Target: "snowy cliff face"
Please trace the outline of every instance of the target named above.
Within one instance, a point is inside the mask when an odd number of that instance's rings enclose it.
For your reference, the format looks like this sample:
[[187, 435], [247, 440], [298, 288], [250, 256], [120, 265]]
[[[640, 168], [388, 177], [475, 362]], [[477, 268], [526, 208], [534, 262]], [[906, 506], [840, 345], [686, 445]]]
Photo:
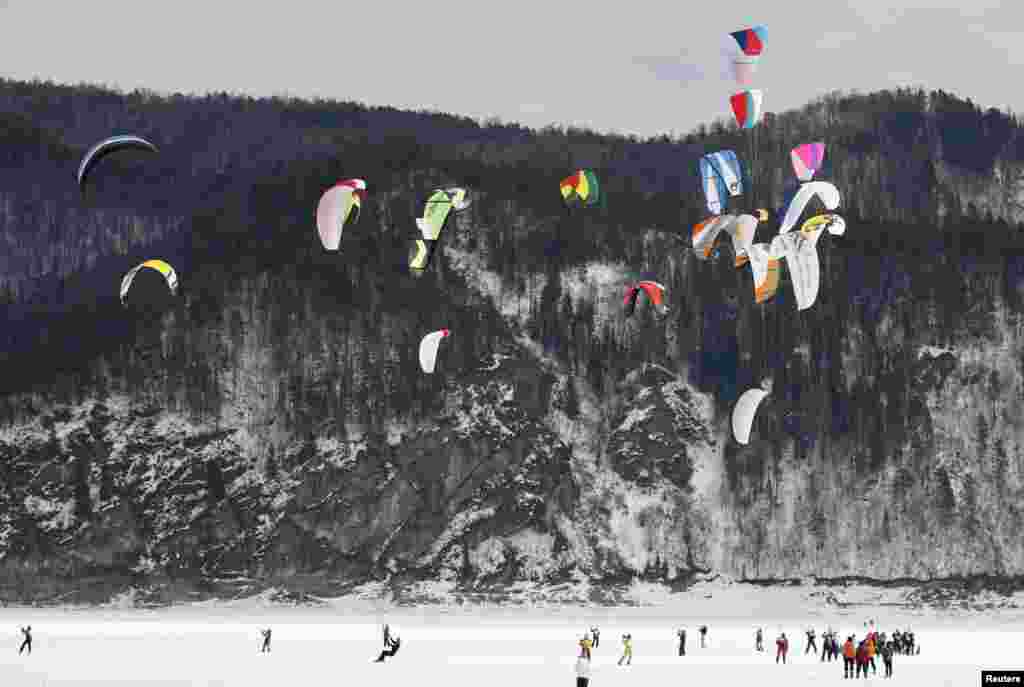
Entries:
[[[495, 355], [491, 365], [444, 389], [444, 404], [430, 422], [415, 427], [392, 422], [386, 435], [352, 431], [345, 440], [324, 436], [289, 441], [267, 469], [254, 468], [252, 447], [273, 435], [237, 417], [198, 421], [119, 394], [77, 404], [59, 405], [34, 421], [3, 432], [6, 492], [16, 501], [5, 504], [0, 539], [4, 549], [4, 594], [32, 596], [54, 592], [44, 584], [49, 576], [76, 580], [78, 598], [94, 598], [119, 585], [202, 581], [220, 590], [244, 589], [255, 578], [286, 581], [309, 573], [330, 574], [334, 582], [354, 582], [387, 571], [482, 582], [511, 578], [544, 579], [566, 573], [572, 558], [555, 554], [566, 542], [553, 523], [572, 512], [575, 495], [569, 468], [570, 455], [548, 428], [530, 413], [548, 380], [534, 367], [510, 355]], [[313, 586], [328, 589], [327, 579]]]
[[[823, 241], [824, 284], [815, 309], [797, 315], [786, 278], [775, 302], [759, 308], [748, 300], [750, 274], [732, 269], [730, 256], [700, 264], [668, 235], [646, 234], [633, 245], [671, 293], [669, 316], [659, 321], [644, 301], [628, 321], [621, 314], [622, 287], [640, 272], [613, 261], [518, 271], [506, 279], [487, 266], [489, 228], [466, 216], [454, 224], [431, 279], [444, 279], [491, 322], [474, 345], [451, 336], [434, 376], [422, 375], [413, 359], [421, 329], [382, 311], [376, 328], [339, 316], [323, 304], [257, 305], [283, 283], [269, 276], [239, 283], [211, 323], [183, 334], [173, 313], [142, 335], [124, 368], [108, 367], [103, 388], [62, 402], [40, 395], [19, 397], [35, 414], [2, 430], [5, 494], [1, 532], [5, 596], [55, 596], [72, 582], [81, 595], [100, 595], [124, 585], [154, 586], [170, 597], [187, 587], [227, 594], [272, 583], [322, 590], [377, 577], [399, 583], [430, 579], [485, 586], [519, 581], [682, 579], [698, 571], [751, 579], [854, 576], [882, 579], [1023, 574], [1020, 398], [1024, 392], [1019, 294], [1005, 292], [1006, 264], [933, 264], [913, 256], [876, 261]], [[745, 387], [770, 382], [749, 446], [736, 445], [729, 426], [730, 405]], [[401, 402], [403, 384], [427, 389], [416, 403]], [[176, 383], [174, 364], [184, 356], [188, 376]], [[516, 227], [514, 206], [497, 220]]]
[[[428, 165], [380, 189], [340, 254], [324, 255], [291, 237], [315, 240], [309, 217], [324, 171], [193, 216], [180, 304], [162, 317], [111, 329], [121, 310], [97, 311], [107, 324], [47, 331], [46, 366], [8, 371], [40, 375], [34, 389], [4, 394], [0, 435], [0, 598], [100, 599], [132, 586], [169, 600], [191, 593], [235, 594], [273, 585], [302, 590], [335, 590], [372, 579], [407, 586], [429, 579], [487, 588], [525, 581], [552, 584], [630, 580], [684, 581], [705, 573], [754, 580], [861, 577], [881, 580], [1024, 575], [1024, 465], [1020, 406], [1024, 393], [1024, 250], [1006, 238], [968, 245], [957, 238], [965, 207], [1014, 222], [1020, 164], [1007, 154], [987, 176], [940, 155], [921, 160], [837, 129], [830, 177], [843, 191], [848, 234], [819, 241], [823, 286], [813, 309], [797, 313], [786, 272], [773, 302], [755, 306], [750, 271], [734, 269], [729, 251], [706, 263], [695, 260], [677, 212], [656, 222], [595, 212], [560, 216], [505, 193], [484, 190], [448, 225], [428, 274], [416, 280], [391, 270], [392, 248], [404, 255], [413, 191], [452, 180]], [[70, 239], [101, 255], [130, 254], [126, 246], [161, 240], [189, 222], [163, 219], [148, 239], [131, 221]], [[762, 384], [770, 387], [746, 447], [733, 440], [728, 418], [739, 393]], [[667, 286], [669, 315], [659, 319], [643, 298], [629, 319], [621, 312], [625, 285], [649, 276]], [[276, 235], [246, 214], [275, 193], [303, 201], [283, 213]], [[449, 327], [433, 376], [421, 373], [415, 351], [426, 331]], [[823, 134], [816, 124], [779, 116], [775, 149]], [[13, 196], [0, 195], [4, 232], [20, 226]], [[87, 344], [98, 352], [70, 371], [60, 355]], [[216, 230], [229, 234], [227, 258], [212, 256]], [[782, 191], [762, 155], [767, 196]], [[922, 217], [928, 220], [927, 235], [899, 223]], [[908, 178], [924, 184], [911, 194], [892, 185]], [[983, 226], [1003, 238], [1014, 232], [1005, 223]], [[117, 280], [104, 271], [97, 294]]]

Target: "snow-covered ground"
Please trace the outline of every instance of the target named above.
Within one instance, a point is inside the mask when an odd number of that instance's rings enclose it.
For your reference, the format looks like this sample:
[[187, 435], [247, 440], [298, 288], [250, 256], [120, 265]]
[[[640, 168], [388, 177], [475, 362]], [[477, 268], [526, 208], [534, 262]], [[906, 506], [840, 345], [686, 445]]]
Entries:
[[[109, 685], [198, 685], [300, 687], [319, 685], [419, 685], [540, 687], [575, 684], [573, 666], [578, 636], [593, 624], [602, 628], [601, 644], [594, 654], [591, 687], [688, 684], [812, 685], [841, 679], [841, 663], [821, 663], [818, 657], [804, 656], [803, 628], [812, 624], [820, 634], [829, 624], [844, 635], [863, 632], [866, 619], [876, 618], [882, 630], [911, 627], [923, 649], [920, 656], [895, 658], [894, 681], [914, 685], [979, 685], [981, 668], [1024, 668], [1024, 615], [1018, 607], [984, 612], [895, 609], [880, 605], [833, 610], [808, 601], [809, 588], [758, 589], [741, 585], [707, 585], [667, 600], [648, 593], [655, 606], [630, 608], [570, 607], [429, 606], [398, 609], [376, 599], [333, 601], [319, 607], [278, 606], [254, 598], [240, 602], [196, 604], [157, 610], [124, 608], [0, 609], [0, 685], [13, 687]], [[381, 645], [380, 624], [387, 621], [404, 642], [397, 656], [383, 664], [372, 663]], [[791, 663], [784, 666], [774, 664], [774, 639], [781, 628], [791, 640]], [[624, 631], [634, 636], [633, 666], [616, 667]], [[18, 656], [19, 625], [33, 625], [34, 654]], [[260, 627], [273, 627], [273, 653], [259, 654]], [[675, 631], [680, 625], [688, 628], [688, 656], [677, 657]], [[754, 629], [759, 625], [765, 629], [765, 653], [753, 652]], [[700, 650], [697, 626], [709, 624], [708, 647]], [[874, 676], [863, 682], [877, 685], [885, 678]]]

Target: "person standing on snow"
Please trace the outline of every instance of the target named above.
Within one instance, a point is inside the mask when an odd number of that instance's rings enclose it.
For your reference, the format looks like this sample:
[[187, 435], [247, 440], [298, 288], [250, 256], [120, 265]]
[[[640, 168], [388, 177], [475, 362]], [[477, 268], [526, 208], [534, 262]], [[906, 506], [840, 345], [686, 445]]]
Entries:
[[623, 646], [623, 654], [618, 661], [618, 665], [621, 666], [624, 660], [627, 662], [627, 665], [631, 665], [632, 653], [632, 640], [630, 634], [625, 634], [622, 636]]
[[679, 640], [678, 651], [678, 656], [685, 656], [686, 652], [686, 628], [682, 628], [677, 631], [677, 635]]
[[884, 678], [892, 678], [892, 669], [894, 648], [892, 642], [885, 642], [880, 649], [884, 667]]
[[585, 634], [579, 641], [579, 645], [581, 648], [581, 654], [579, 654], [589, 660], [592, 654], [591, 653], [592, 643], [590, 639], [589, 635]]
[[877, 669], [875, 657], [877, 647], [876, 640], [876, 633], [871, 633], [865, 641], [866, 645], [868, 659], [868, 663], [870, 666], [873, 674], [877, 674]]
[[817, 650], [815, 629], [811, 628], [805, 631], [807, 639], [805, 647], [805, 655], [813, 649], [816, 654]]
[[261, 648], [261, 653], [266, 652], [270, 653], [271, 637], [271, 628], [264, 629], [266, 630], [261, 630], [261, 634], [263, 638], [263, 642]]
[[28, 654], [30, 655], [32, 651], [32, 637], [31, 633], [32, 629], [30, 625], [29, 626], [20, 628], [24, 638], [22, 643], [19, 648], [19, 656], [27, 647]]
[[778, 663], [781, 658], [783, 664], [785, 664], [788, 652], [789, 644], [784, 632], [777, 638], [776, 642], [777, 648], [776, 663]]
[[705, 648], [705, 641], [708, 630], [707, 625], [702, 625], [699, 629], [700, 634], [701, 638], [701, 649]]
[[868, 660], [867, 641], [863, 639], [858, 646], [855, 654], [856, 674], [856, 679], [862, 676], [866, 679], [868, 676]]
[[599, 644], [600, 630], [597, 626], [591, 628], [591, 632], [593, 639], [593, 648], [598, 648]]
[[577, 658], [576, 667], [576, 683], [577, 687], [588, 687], [591, 671], [590, 672], [591, 663], [589, 658], [582, 654]]
[[383, 643], [385, 649], [389, 649], [393, 644], [393, 642], [390, 633], [390, 629], [389, 624], [385, 623], [383, 626]]
[[856, 653], [856, 649], [854, 643], [854, 636], [850, 635], [847, 639], [843, 646], [844, 679], [854, 678], [854, 664]]
[[756, 651], [762, 652], [764, 651], [763, 642], [763, 635], [762, 628], [758, 627], [756, 632], [755, 639], [755, 647]]

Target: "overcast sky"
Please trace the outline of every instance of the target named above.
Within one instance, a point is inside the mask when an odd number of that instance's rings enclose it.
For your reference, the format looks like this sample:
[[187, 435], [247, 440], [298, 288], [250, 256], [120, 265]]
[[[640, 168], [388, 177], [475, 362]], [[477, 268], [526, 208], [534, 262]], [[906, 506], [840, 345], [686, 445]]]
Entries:
[[407, 108], [435, 109], [482, 118], [493, 116], [534, 126], [558, 123], [643, 135], [687, 132], [701, 122], [731, 115], [727, 98], [736, 90], [727, 71], [728, 32], [756, 24], [766, 24], [769, 34], [755, 86], [764, 89], [766, 111], [792, 109], [832, 89], [866, 91], [905, 85], [941, 88], [985, 106], [1024, 112], [1021, 68], [1024, 64], [1024, 4], [981, 0], [910, 2], [878, 0], [783, 0], [576, 2], [549, 0], [173, 0], [124, 2], [99, 0], [0, 0], [0, 74], [10, 78], [101, 83], [121, 88], [200, 93], [223, 90], [261, 95], [317, 96]]

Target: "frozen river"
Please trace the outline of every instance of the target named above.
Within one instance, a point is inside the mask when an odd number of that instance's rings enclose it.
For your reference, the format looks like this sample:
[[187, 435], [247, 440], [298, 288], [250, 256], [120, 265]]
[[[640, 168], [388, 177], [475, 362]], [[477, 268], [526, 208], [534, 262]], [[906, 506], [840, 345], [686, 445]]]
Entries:
[[[821, 663], [818, 656], [804, 655], [804, 628], [813, 625], [819, 634], [830, 625], [845, 635], [863, 635], [865, 618], [877, 618], [880, 631], [912, 627], [923, 650], [918, 657], [895, 656], [893, 683], [909, 685], [978, 685], [982, 668], [1024, 668], [1024, 623], [1018, 610], [978, 613], [892, 611], [884, 608], [831, 611], [798, 607], [796, 595], [787, 605], [785, 590], [762, 597], [775, 602], [764, 606], [743, 597], [692, 600], [674, 607], [612, 609], [392, 608], [363, 606], [291, 607], [203, 604], [155, 610], [103, 608], [89, 609], [0, 608], [0, 683], [3, 687], [149, 685], [172, 686], [293, 687], [340, 685], [411, 687], [441, 684], [451, 687], [530, 687], [575, 685], [573, 666], [578, 637], [591, 625], [601, 626], [601, 644], [594, 652], [591, 687], [755, 684], [762, 687], [815, 685], [842, 679], [841, 663]], [[381, 647], [381, 624], [387, 621], [403, 641], [396, 657], [382, 664], [373, 662]], [[791, 642], [791, 662], [785, 666], [774, 663], [774, 638], [783, 629]], [[616, 665], [624, 632], [632, 633], [635, 657], [630, 667]], [[33, 625], [33, 655], [17, 655], [21, 625]], [[677, 657], [676, 628], [688, 628], [688, 656]], [[260, 654], [260, 628], [273, 627], [272, 653]], [[765, 653], [753, 651], [756, 626], [764, 627]], [[708, 647], [699, 648], [698, 625], [709, 624]], [[880, 673], [863, 682], [877, 684], [884, 681]]]

